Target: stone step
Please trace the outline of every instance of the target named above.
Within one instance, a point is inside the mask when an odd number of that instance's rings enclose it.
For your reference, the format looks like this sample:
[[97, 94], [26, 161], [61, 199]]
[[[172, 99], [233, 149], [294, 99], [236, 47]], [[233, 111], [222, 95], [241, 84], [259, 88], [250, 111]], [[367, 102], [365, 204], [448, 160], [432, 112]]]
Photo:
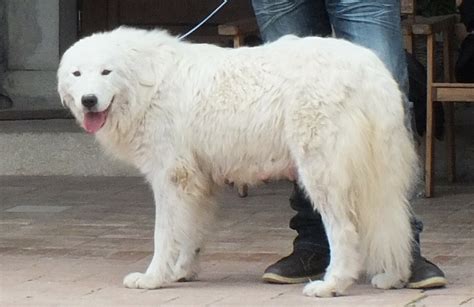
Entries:
[[139, 174], [134, 169], [104, 154], [94, 137], [83, 132], [77, 125], [74, 120], [67, 120], [55, 119], [53, 120], [34, 120], [0, 121], [0, 175], [38, 175], [42, 176], [51, 175], [100, 176], [134, 176]]

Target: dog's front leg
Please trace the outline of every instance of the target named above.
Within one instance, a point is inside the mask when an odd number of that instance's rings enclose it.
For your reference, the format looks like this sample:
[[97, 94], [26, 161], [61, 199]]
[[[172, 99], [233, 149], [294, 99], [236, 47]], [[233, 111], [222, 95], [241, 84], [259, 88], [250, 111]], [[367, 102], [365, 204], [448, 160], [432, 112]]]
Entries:
[[[154, 176], [151, 182], [153, 189], [156, 207], [155, 218], [154, 245], [154, 252], [152, 260], [145, 273], [131, 273], [124, 278], [124, 285], [129, 288], [141, 288], [150, 289], [159, 288], [169, 283], [183, 279], [193, 279], [197, 273], [197, 263], [196, 259], [202, 246], [202, 242], [214, 210], [209, 196], [192, 189], [185, 189], [181, 186], [182, 181], [177, 181], [173, 171]], [[199, 176], [193, 176], [193, 180], [197, 181]], [[200, 182], [201, 186], [206, 182]], [[192, 187], [191, 182], [188, 187]]]
[[152, 185], [154, 194], [155, 206], [154, 250], [153, 258], [148, 268], [144, 274], [136, 272], [126, 276], [124, 280], [124, 285], [129, 288], [143, 288], [148, 289], [159, 288], [174, 280], [171, 268], [173, 267], [176, 257], [177, 250], [176, 241], [174, 238], [175, 233], [174, 228], [178, 226], [175, 223], [175, 206], [180, 206], [181, 204], [177, 203], [175, 192], [171, 190], [169, 186], [166, 182], [164, 174], [160, 174], [153, 179]]

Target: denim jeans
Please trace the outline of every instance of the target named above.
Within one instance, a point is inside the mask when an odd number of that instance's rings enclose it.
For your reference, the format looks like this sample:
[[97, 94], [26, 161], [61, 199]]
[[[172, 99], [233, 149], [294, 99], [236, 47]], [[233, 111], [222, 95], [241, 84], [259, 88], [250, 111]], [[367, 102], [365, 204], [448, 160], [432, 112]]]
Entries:
[[[267, 42], [275, 40], [284, 35], [291, 34], [302, 37], [307, 36], [328, 36], [334, 33], [336, 37], [345, 39], [372, 50], [381, 59], [398, 83], [402, 92], [408, 97], [408, 75], [405, 54], [403, 48], [403, 40], [400, 21], [400, 0], [394, 0], [281, 0], [251, 0], [263, 40]], [[290, 201], [291, 207], [298, 212], [290, 221], [290, 227], [299, 233], [294, 242], [294, 248], [305, 248], [314, 250], [329, 251], [329, 246], [320, 215], [314, 211], [309, 200], [305, 198], [304, 194], [297, 185]], [[419, 254], [419, 235], [423, 227], [422, 222], [413, 217], [412, 225], [415, 241], [414, 252]], [[412, 124], [410, 119], [411, 105], [408, 99], [404, 99], [406, 115], [405, 123], [410, 130]]]
[[336, 37], [345, 39], [370, 49], [375, 52], [386, 66], [400, 86], [401, 90], [406, 94], [408, 93], [408, 75], [406, 65], [400, 21], [400, 0], [377, 0], [371, 1], [359, 0], [251, 0], [263, 40], [267, 42], [275, 40], [286, 34], [293, 34], [301, 37], [318, 35], [323, 36], [331, 35], [333, 29]]

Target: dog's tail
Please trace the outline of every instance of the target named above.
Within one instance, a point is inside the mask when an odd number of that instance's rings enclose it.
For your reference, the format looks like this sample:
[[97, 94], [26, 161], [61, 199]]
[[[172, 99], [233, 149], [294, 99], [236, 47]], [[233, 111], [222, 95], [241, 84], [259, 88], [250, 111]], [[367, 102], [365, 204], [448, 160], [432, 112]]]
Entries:
[[[413, 193], [418, 173], [418, 160], [410, 131], [392, 119], [387, 119], [382, 126], [370, 130], [373, 135], [367, 139], [366, 150], [369, 158], [362, 162], [363, 174], [359, 174], [356, 191], [360, 194], [356, 197], [359, 203], [355, 207], [358, 220], [362, 259], [364, 259], [367, 272], [370, 276], [385, 273], [402, 282], [407, 281], [410, 275], [410, 267], [412, 259], [411, 253], [413, 237], [410, 225], [412, 214], [409, 202], [409, 198]], [[380, 123], [380, 119], [376, 122]]]

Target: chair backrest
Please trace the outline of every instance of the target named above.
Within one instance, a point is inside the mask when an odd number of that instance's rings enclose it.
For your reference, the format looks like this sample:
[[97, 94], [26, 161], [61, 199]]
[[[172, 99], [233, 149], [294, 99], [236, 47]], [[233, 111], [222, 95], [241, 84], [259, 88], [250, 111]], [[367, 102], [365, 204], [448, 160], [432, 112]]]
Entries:
[[409, 53], [413, 53], [413, 48], [414, 42], [411, 27], [415, 20], [416, 6], [415, 0], [401, 0], [400, 7], [401, 5], [401, 12], [402, 28], [404, 39], [404, 43], [405, 47]]
[[416, 4], [415, 0], [401, 0], [401, 15], [410, 16], [415, 16]]

